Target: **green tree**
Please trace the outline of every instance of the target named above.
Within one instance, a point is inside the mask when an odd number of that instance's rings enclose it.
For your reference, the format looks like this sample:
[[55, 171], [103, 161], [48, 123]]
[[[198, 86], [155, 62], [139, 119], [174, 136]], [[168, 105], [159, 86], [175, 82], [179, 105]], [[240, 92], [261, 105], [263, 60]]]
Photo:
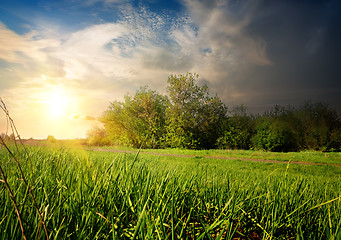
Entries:
[[126, 122], [129, 120], [127, 115], [124, 102], [121, 102], [116, 100], [113, 102], [111, 102], [108, 108], [103, 114], [103, 115], [99, 120], [103, 123], [111, 143], [114, 145], [131, 145], [132, 140], [130, 136], [131, 134]]
[[256, 136], [253, 137], [253, 142], [256, 148], [261, 148], [273, 151], [289, 151], [305, 149], [309, 149], [329, 151], [339, 151], [341, 147], [341, 123], [340, 118], [336, 110], [331, 108], [327, 104], [319, 103], [314, 103], [308, 102], [298, 108], [275, 106], [258, 119]]
[[48, 135], [47, 140], [48, 142], [52, 143], [56, 143], [56, 141], [57, 141], [55, 137], [51, 135]]
[[166, 111], [167, 121], [166, 119], [167, 133], [166, 141], [170, 147], [189, 148], [212, 148], [216, 146], [216, 142], [223, 132], [223, 124], [226, 119], [227, 108], [217, 96], [213, 97], [210, 96], [207, 85], [204, 85], [200, 87], [196, 84], [197, 74], [189, 73], [185, 75], [171, 75], [168, 79], [168, 89], [170, 101], [170, 104]]
[[162, 142], [165, 131], [165, 112], [168, 105], [168, 98], [158, 93], [157, 92], [149, 89], [145, 86], [136, 91], [136, 95], [132, 96], [126, 95], [123, 102], [116, 101], [111, 103], [107, 111], [105, 111], [101, 120], [104, 124], [109, 136], [114, 143], [121, 145], [127, 145], [137, 147], [154, 148], [158, 148], [162, 146]]
[[302, 128], [300, 129], [302, 134], [302, 147], [306, 149], [324, 150], [337, 149], [341, 148], [340, 142], [340, 138], [341, 124], [340, 118], [336, 110], [331, 108], [326, 104], [320, 102], [316, 103], [307, 102], [296, 111], [296, 116], [302, 123]]
[[98, 146], [110, 145], [110, 141], [107, 135], [106, 129], [104, 128], [99, 127], [95, 127], [93, 128], [87, 132], [87, 144], [91, 145]]
[[332, 151], [341, 151], [341, 126], [339, 126], [339, 127], [333, 130], [332, 131], [330, 134], [330, 140], [327, 146], [327, 150]]
[[254, 133], [255, 121], [253, 116], [247, 114], [246, 107], [243, 105], [234, 107], [229, 113], [229, 117], [227, 122], [226, 120], [225, 128], [223, 136], [218, 139], [218, 145], [220, 148], [235, 149], [249, 149], [252, 145], [251, 139]]
[[296, 109], [290, 106], [284, 107], [276, 105], [271, 109], [263, 114], [263, 116], [259, 116], [256, 122], [256, 130], [255, 134], [252, 139], [253, 144], [255, 148], [278, 152], [279, 151], [285, 152], [292, 151], [296, 151], [300, 149], [302, 136], [300, 129], [302, 128], [302, 123], [295, 115]]
[[284, 121], [277, 119], [272, 119], [265, 117], [258, 122], [256, 129], [256, 133], [252, 139], [255, 148], [259, 149], [263, 149], [269, 151], [280, 152], [297, 151], [298, 148], [297, 139], [294, 132], [288, 123]]

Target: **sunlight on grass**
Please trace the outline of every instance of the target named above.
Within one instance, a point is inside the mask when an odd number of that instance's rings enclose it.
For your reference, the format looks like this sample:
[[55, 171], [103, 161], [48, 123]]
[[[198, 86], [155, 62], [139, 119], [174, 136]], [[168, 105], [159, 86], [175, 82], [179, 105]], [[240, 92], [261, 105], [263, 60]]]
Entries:
[[[339, 224], [341, 220], [340, 195], [341, 186], [339, 166], [306, 166], [218, 159], [206, 159], [198, 157], [186, 158], [171, 156], [138, 155], [134, 153], [123, 153], [101, 152], [40, 147], [29, 147], [29, 160], [24, 152], [19, 152], [18, 156], [21, 160], [27, 178], [33, 180], [38, 204], [43, 213], [51, 239], [231, 239], [236, 238], [249, 239], [338, 239], [341, 235]], [[17, 171], [6, 151], [0, 150], [1, 164], [5, 169], [10, 183], [16, 191], [16, 197], [19, 201], [26, 231], [30, 239], [44, 239], [44, 233], [40, 231], [39, 220], [36, 216], [27, 195], [27, 190], [17, 178]], [[2, 211], [0, 218], [0, 239], [19, 239], [21, 235], [8, 194], [1, 187], [0, 192], [1, 199], [0, 204]]]

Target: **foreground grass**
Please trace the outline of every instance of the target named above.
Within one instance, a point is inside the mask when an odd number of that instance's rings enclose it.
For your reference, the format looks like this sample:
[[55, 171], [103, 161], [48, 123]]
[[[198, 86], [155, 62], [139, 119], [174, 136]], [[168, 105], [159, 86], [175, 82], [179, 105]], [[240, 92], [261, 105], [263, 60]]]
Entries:
[[[234, 238], [247, 239], [341, 239], [341, 169], [336, 166], [307, 166], [201, 158], [199, 151], [197, 157], [187, 158], [172, 156], [158, 156], [72, 150], [60, 150], [34, 147], [29, 150], [29, 157], [22, 152], [18, 153], [26, 175], [32, 184], [40, 210], [43, 214], [51, 239], [230, 239]], [[25, 186], [18, 178], [17, 169], [3, 148], [0, 152], [1, 165], [5, 171], [18, 203], [24, 222], [24, 227], [29, 239], [45, 239], [41, 223], [33, 207]], [[0, 185], [0, 239], [20, 239], [21, 234], [11, 201], [3, 185]]]

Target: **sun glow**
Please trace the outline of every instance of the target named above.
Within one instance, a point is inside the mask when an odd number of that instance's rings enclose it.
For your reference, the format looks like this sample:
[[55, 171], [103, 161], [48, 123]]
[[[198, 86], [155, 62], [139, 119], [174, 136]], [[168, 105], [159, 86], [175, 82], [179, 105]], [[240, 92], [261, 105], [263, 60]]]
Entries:
[[60, 88], [56, 88], [47, 95], [47, 101], [46, 99], [47, 106], [51, 116], [55, 118], [64, 116], [66, 113], [69, 102], [69, 98], [66, 95], [64, 91]]

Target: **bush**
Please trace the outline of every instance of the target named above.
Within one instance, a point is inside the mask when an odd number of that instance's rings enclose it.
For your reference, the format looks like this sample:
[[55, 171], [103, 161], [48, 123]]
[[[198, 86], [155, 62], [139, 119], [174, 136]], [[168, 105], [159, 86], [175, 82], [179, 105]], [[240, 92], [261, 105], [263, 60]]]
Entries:
[[327, 150], [330, 151], [341, 151], [341, 129], [336, 129], [332, 131], [330, 135], [330, 140], [327, 146]]
[[47, 140], [48, 142], [52, 143], [56, 143], [56, 141], [57, 141], [55, 137], [51, 135], [48, 135]]
[[297, 137], [294, 132], [287, 123], [280, 121], [275, 121], [271, 122], [265, 120], [258, 125], [256, 129], [256, 135], [252, 138], [252, 142], [255, 148], [269, 151], [280, 152], [297, 151], [299, 147], [298, 144]]
[[254, 116], [247, 114], [245, 105], [240, 105], [242, 106], [237, 106], [233, 108], [230, 112], [230, 116], [226, 122], [226, 126], [222, 136], [217, 141], [217, 145], [219, 148], [234, 149], [249, 149], [252, 145], [251, 139], [254, 133]]
[[110, 145], [110, 142], [107, 136], [107, 134], [105, 128], [95, 127], [94, 128], [90, 130], [87, 134], [87, 142], [89, 145], [98, 146]]
[[296, 117], [303, 123], [301, 128], [302, 136], [303, 148], [308, 149], [321, 150], [326, 151], [340, 149], [341, 147], [340, 133], [341, 129], [341, 121], [339, 116], [336, 110], [323, 103], [314, 103], [308, 102], [296, 110]]

